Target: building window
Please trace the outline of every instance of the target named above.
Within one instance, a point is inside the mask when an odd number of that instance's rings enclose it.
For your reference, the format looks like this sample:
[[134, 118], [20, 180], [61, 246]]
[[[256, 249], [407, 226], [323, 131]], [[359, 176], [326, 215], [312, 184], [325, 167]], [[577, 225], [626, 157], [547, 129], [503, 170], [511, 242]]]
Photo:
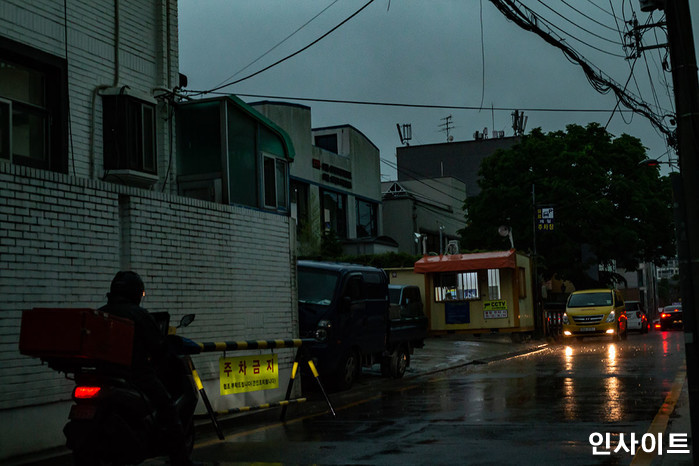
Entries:
[[336, 134], [329, 134], [327, 135], [319, 135], [314, 137], [315, 145], [318, 147], [333, 153], [338, 154], [338, 143]]
[[263, 155], [263, 181], [264, 203], [264, 207], [284, 211], [288, 210], [287, 163], [283, 160], [267, 155]]
[[358, 199], [356, 202], [357, 213], [356, 238], [376, 237], [378, 232], [377, 229], [377, 205], [378, 204]]
[[297, 226], [297, 233], [300, 233], [301, 231], [310, 220], [309, 197], [309, 184], [293, 180], [292, 179], [290, 192], [291, 196], [291, 216], [296, 220]]
[[475, 300], [479, 299], [478, 280], [478, 272], [460, 272], [458, 273], [441, 273], [436, 275], [434, 279], [435, 298], [436, 302], [454, 301]]
[[0, 159], [16, 164], [67, 173], [67, 125], [68, 115], [66, 73], [66, 68], [64, 60], [15, 42], [0, 38]]
[[103, 105], [104, 147], [104, 166], [106, 170], [129, 170], [156, 175], [156, 167], [155, 105], [125, 94], [102, 96]]
[[339, 238], [347, 238], [347, 220], [346, 199], [345, 195], [330, 191], [322, 190], [321, 195], [321, 210], [325, 231], [333, 230]]
[[487, 273], [488, 279], [488, 294], [490, 300], [497, 300], [501, 299], [500, 273], [500, 269], [488, 269]]

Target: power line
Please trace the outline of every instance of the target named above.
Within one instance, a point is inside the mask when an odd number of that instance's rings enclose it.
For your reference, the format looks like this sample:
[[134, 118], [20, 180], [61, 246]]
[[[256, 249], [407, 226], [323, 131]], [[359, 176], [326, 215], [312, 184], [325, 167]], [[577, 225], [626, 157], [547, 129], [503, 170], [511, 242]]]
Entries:
[[278, 65], [287, 60], [301, 53], [322, 40], [336, 30], [349, 21], [371, 4], [375, 0], [369, 0], [367, 3], [347, 18], [321, 36], [304, 47], [293, 53], [256, 72], [232, 82], [218, 86], [206, 91], [195, 91], [195, 95], [204, 95], [241, 82], [251, 78]]
[[560, 39], [555, 37], [550, 33], [544, 31], [540, 28], [535, 19], [539, 17], [530, 9], [518, 2], [529, 13], [529, 17], [515, 4], [516, 0], [490, 0], [506, 17], [525, 30], [533, 32], [550, 44], [561, 50], [568, 59], [582, 68], [588, 81], [597, 91], [604, 94], [613, 91], [617, 98], [628, 108], [644, 116], [657, 128], [668, 137], [672, 137], [674, 133], [662, 122], [662, 116], [656, 115], [646, 102], [623, 90], [618, 83], [605, 75], [597, 68], [597, 72], [588, 61]]
[[270, 53], [293, 36], [321, 15], [340, 0], [335, 0], [327, 6], [314, 16], [290, 34], [276, 44], [257, 58], [241, 69], [232, 75], [226, 78], [217, 84], [217, 86], [223, 84], [227, 81], [233, 78], [244, 71], [251, 66]]
[[[394, 102], [361, 101], [355, 100], [331, 99], [299, 97], [241, 93], [235, 95], [243, 97], [303, 101], [307, 101], [323, 103], [351, 104], [358, 105], [398, 107], [461, 110], [483, 110], [478, 106], [462, 106], [431, 104], [400, 103]], [[532, 112], [545, 112], [600, 113], [608, 113], [611, 109], [607, 109], [545, 108], [526, 108], [514, 107], [492, 107], [491, 110], [502, 111], [512, 111], [516, 110]], [[211, 93], [223, 95], [229, 95], [229, 93], [223, 93], [211, 92]], [[626, 112], [633, 112], [633, 110], [619, 110]], [[191, 91], [194, 92], [202, 92], [200, 91]]]

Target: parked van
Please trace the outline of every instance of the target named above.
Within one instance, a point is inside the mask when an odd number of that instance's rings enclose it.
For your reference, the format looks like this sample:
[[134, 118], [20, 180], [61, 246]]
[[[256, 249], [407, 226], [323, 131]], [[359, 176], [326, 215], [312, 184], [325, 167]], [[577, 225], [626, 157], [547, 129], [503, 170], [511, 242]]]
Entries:
[[609, 335], [617, 339], [626, 339], [628, 334], [628, 327], [624, 301], [619, 290], [601, 289], [575, 291], [569, 296], [566, 306], [566, 310], [563, 316], [563, 337], [576, 337], [580, 339], [587, 336]]

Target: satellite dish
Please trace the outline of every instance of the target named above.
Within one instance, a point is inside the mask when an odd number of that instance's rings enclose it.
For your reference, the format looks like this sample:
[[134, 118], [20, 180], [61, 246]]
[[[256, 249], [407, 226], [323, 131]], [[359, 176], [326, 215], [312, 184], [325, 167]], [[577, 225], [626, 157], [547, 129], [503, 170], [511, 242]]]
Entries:
[[510, 228], [504, 225], [501, 225], [498, 229], [498, 234], [503, 237], [505, 237], [509, 236], [510, 232]]

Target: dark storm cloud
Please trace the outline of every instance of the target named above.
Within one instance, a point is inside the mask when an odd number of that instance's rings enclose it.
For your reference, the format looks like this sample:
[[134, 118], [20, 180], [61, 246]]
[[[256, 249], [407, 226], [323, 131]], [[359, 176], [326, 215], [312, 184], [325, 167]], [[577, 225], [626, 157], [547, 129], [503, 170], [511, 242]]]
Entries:
[[[504, 130], [507, 136], [512, 135], [510, 109], [491, 112], [490, 108], [607, 109], [604, 113], [526, 111], [529, 129], [540, 126], [546, 132], [564, 129], [567, 124], [607, 123], [617, 100], [612, 94], [600, 95], [590, 86], [580, 67], [569, 62], [562, 53], [534, 34], [521, 30], [485, 0], [376, 1], [347, 23], [304, 52], [248, 80], [221, 90], [232, 93], [346, 100], [479, 107], [483, 110], [420, 109], [308, 102], [299, 102], [311, 107], [314, 127], [349, 123], [361, 130], [380, 148], [383, 160], [382, 171], [392, 178], [396, 172], [390, 167], [399, 141], [395, 123], [412, 123], [414, 144], [445, 142], [447, 136], [439, 130], [445, 116], [452, 115], [454, 139], [470, 140], [475, 130]], [[180, 68], [189, 78], [189, 89], [209, 89], [225, 81], [327, 7], [324, 13], [234, 79], [245, 77], [308, 45], [362, 7], [367, 1], [260, 0], [253, 2], [238, 0], [179, 1], [180, 48]], [[568, 38], [568, 43], [622, 86], [629, 77], [630, 61], [595, 50], [588, 45], [622, 56], [624, 50], [608, 41], [620, 41], [608, 1], [567, 2], [581, 12], [557, 4], [557, 11], [588, 30], [584, 31], [532, 0], [523, 3], [540, 13], [544, 18], [587, 44]], [[650, 74], [660, 106], [668, 110], [673, 107], [661, 80], [672, 78], [659, 69], [662, 51], [648, 53], [648, 66], [640, 59], [628, 89], [653, 103]], [[613, 135], [625, 133], [640, 138], [654, 158], [668, 151], [663, 138], [641, 115], [615, 114], [608, 128]], [[641, 23], [648, 17], [639, 11], [637, 0], [613, 1], [617, 18], [630, 19], [632, 5]], [[646, 43], [654, 43], [655, 37], [646, 35]], [[658, 30], [658, 39], [664, 43], [664, 35]], [[243, 96], [246, 101], [260, 100]], [[694, 14], [695, 31], [699, 28]]]

